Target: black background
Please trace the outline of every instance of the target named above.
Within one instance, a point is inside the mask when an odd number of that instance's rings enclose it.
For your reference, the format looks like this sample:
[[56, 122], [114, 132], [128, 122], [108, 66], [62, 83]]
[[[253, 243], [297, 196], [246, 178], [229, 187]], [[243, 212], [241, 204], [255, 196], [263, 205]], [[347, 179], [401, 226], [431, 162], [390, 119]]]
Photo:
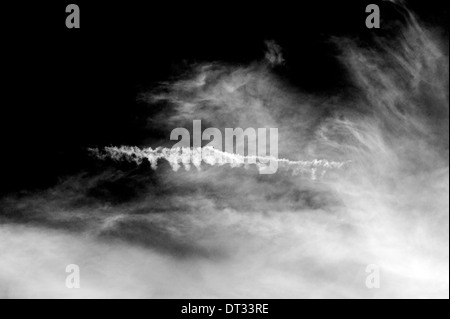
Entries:
[[[49, 2], [37, 1], [2, 5], [2, 90], [0, 118], [0, 135], [2, 151], [0, 156], [1, 194], [50, 186], [63, 176], [74, 173], [91, 165], [86, 152], [87, 147], [129, 144], [140, 144], [147, 136], [146, 119], [152, 112], [148, 105], [138, 101], [137, 96], [185, 70], [186, 66], [196, 62], [215, 61], [243, 64], [264, 58], [264, 40], [275, 40], [283, 49], [286, 65], [275, 71], [305, 92], [340, 91], [347, 85], [340, 65], [335, 58], [338, 52], [331, 40], [335, 36], [346, 36], [368, 43], [374, 34], [388, 32], [401, 18], [401, 13], [395, 10], [392, 4], [382, 1], [316, 1], [312, 4], [299, 0], [296, 5], [279, 2], [247, 4], [232, 2], [181, 5], [174, 2], [163, 5], [152, 2], [68, 1]], [[425, 22], [435, 26], [448, 38], [448, 5], [431, 1], [408, 1], [409, 5]], [[381, 6], [382, 30], [368, 30], [365, 25], [365, 8], [371, 2]], [[65, 7], [71, 3], [79, 4], [81, 12], [81, 29], [67, 29]]]

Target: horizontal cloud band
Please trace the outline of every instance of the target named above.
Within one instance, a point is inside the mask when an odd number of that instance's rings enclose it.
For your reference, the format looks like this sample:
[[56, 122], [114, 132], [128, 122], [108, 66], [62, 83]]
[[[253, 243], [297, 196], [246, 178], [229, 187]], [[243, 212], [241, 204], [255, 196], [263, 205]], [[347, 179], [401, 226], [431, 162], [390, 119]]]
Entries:
[[276, 162], [280, 168], [288, 171], [292, 171], [294, 175], [307, 174], [315, 181], [318, 176], [323, 177], [328, 170], [340, 169], [350, 162], [338, 162], [325, 160], [299, 161], [293, 161], [286, 159], [280, 159], [271, 157], [253, 156], [246, 156], [220, 151], [212, 147], [194, 148], [148, 148], [141, 149], [137, 147], [123, 146], [121, 147], [106, 147], [102, 150], [96, 149], [88, 149], [92, 154], [101, 159], [125, 160], [134, 162], [140, 165], [146, 159], [150, 162], [152, 169], [157, 169], [158, 161], [162, 159], [167, 161], [171, 166], [174, 171], [178, 171], [182, 165], [188, 171], [193, 164], [197, 169], [201, 169], [202, 162], [212, 166], [218, 166], [229, 165], [234, 168], [243, 166], [247, 167], [251, 164], [255, 164], [260, 170], [264, 170], [268, 162]]

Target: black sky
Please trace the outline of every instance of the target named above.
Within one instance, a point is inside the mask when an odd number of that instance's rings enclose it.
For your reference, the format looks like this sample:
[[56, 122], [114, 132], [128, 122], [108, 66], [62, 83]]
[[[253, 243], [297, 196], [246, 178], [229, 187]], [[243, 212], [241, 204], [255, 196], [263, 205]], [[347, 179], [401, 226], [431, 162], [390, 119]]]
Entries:
[[[374, 1], [324, 1], [307, 4], [304, 0], [295, 6], [275, 2], [267, 4], [257, 3], [243, 6], [242, 2], [199, 5], [180, 5], [173, 3], [165, 5], [105, 1], [75, 1], [81, 8], [81, 30], [70, 30], [65, 27], [67, 1], [41, 2], [32, 1], [2, 6], [3, 53], [2, 70], [4, 91], [1, 105], [1, 192], [6, 193], [13, 191], [49, 186], [62, 176], [76, 172], [90, 164], [85, 152], [86, 148], [106, 145], [137, 144], [146, 138], [145, 121], [151, 112], [145, 103], [137, 101], [138, 95], [181, 72], [192, 63], [210, 61], [242, 64], [264, 58], [264, 40], [275, 40], [283, 49], [286, 64], [277, 70], [294, 85], [309, 93], [343, 91], [346, 87], [345, 75], [336, 58], [338, 51], [331, 41], [333, 37], [345, 36], [369, 43], [374, 33], [388, 32], [385, 30], [368, 30], [365, 26], [365, 6], [370, 3], [379, 3], [382, 9], [382, 25], [389, 25], [402, 17], [391, 4]], [[409, 5], [428, 23], [441, 26], [443, 33], [448, 33], [448, 5], [439, 2], [409, 1]]]

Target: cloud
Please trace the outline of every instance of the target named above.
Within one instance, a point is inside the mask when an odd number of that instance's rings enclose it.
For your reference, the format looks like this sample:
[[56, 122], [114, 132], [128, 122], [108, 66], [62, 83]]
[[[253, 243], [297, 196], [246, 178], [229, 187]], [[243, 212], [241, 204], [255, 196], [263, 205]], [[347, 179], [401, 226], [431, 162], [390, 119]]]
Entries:
[[282, 54], [282, 50], [280, 46], [274, 41], [266, 41], [265, 43], [267, 47], [267, 51], [265, 57], [265, 58], [271, 66], [282, 65], [285, 61]]
[[317, 174], [322, 177], [326, 174], [327, 170], [339, 169], [350, 163], [323, 160], [303, 161], [293, 161], [286, 159], [274, 158], [267, 156], [245, 156], [238, 154], [223, 152], [209, 146], [201, 148], [161, 148], [153, 149], [151, 148], [141, 149], [134, 147], [121, 146], [123, 147], [106, 147], [103, 152], [98, 149], [91, 149], [90, 152], [100, 159], [110, 158], [117, 161], [126, 160], [133, 162], [139, 165], [143, 163], [144, 159], [148, 161], [153, 169], [157, 169], [158, 162], [162, 159], [166, 160], [170, 165], [174, 171], [178, 171], [182, 165], [188, 172], [193, 164], [200, 171], [202, 162], [212, 166], [219, 166], [228, 165], [234, 168], [247, 167], [251, 164], [257, 165], [260, 171], [264, 170], [267, 162], [273, 161], [280, 165], [280, 168], [288, 171], [292, 171], [294, 175], [306, 174], [313, 179], [317, 179]]
[[[309, 177], [282, 172], [264, 177], [254, 168], [202, 165], [200, 170], [172, 170], [174, 163], [156, 160], [168, 157], [163, 144], [105, 149], [114, 158], [148, 159], [158, 170], [113, 163], [104, 158], [105, 173], [97, 175], [83, 175], [71, 178], [46, 191], [3, 199], [0, 232], [0, 297], [44, 297], [241, 298], [449, 298], [449, 219], [448, 58], [441, 48], [441, 40], [412, 17], [396, 37], [379, 40], [378, 46], [367, 49], [345, 39], [336, 40], [342, 51], [340, 58], [354, 87], [344, 96], [318, 96], [302, 93], [274, 74], [266, 62], [237, 66], [212, 63], [195, 66], [181, 77], [154, 90], [146, 96], [147, 102], [165, 105], [159, 115], [149, 119], [149, 124], [168, 131], [175, 127], [187, 127], [196, 118], [213, 127], [278, 127], [280, 131], [280, 158], [308, 162], [318, 158], [352, 162], [322, 179], [313, 180]], [[66, 264], [80, 264], [82, 272], [81, 290], [72, 293], [65, 289]], [[381, 289], [366, 289], [366, 266], [377, 264], [381, 270]]]

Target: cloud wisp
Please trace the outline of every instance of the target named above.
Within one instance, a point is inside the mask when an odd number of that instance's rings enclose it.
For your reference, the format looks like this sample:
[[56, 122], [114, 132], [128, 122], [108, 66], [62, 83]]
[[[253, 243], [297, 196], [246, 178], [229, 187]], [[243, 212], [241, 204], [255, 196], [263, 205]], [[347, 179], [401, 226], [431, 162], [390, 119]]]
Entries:
[[286, 159], [256, 156], [245, 156], [238, 154], [229, 153], [220, 151], [212, 147], [194, 148], [196, 149], [186, 148], [158, 148], [154, 149], [150, 148], [142, 149], [135, 147], [121, 146], [123, 147], [106, 147], [103, 152], [98, 149], [90, 149], [91, 153], [100, 159], [110, 158], [117, 161], [124, 160], [130, 161], [140, 165], [146, 160], [150, 163], [152, 169], [157, 170], [158, 161], [162, 159], [167, 161], [174, 171], [178, 171], [182, 165], [187, 171], [193, 166], [200, 170], [202, 162], [211, 166], [218, 166], [227, 165], [237, 168], [249, 166], [253, 163], [258, 166], [263, 166], [270, 161], [275, 161], [280, 165], [280, 169], [287, 171], [291, 171], [293, 175], [306, 175], [314, 180], [319, 176], [323, 178], [328, 170], [340, 169], [349, 163], [324, 160], [302, 161], [293, 161]]

